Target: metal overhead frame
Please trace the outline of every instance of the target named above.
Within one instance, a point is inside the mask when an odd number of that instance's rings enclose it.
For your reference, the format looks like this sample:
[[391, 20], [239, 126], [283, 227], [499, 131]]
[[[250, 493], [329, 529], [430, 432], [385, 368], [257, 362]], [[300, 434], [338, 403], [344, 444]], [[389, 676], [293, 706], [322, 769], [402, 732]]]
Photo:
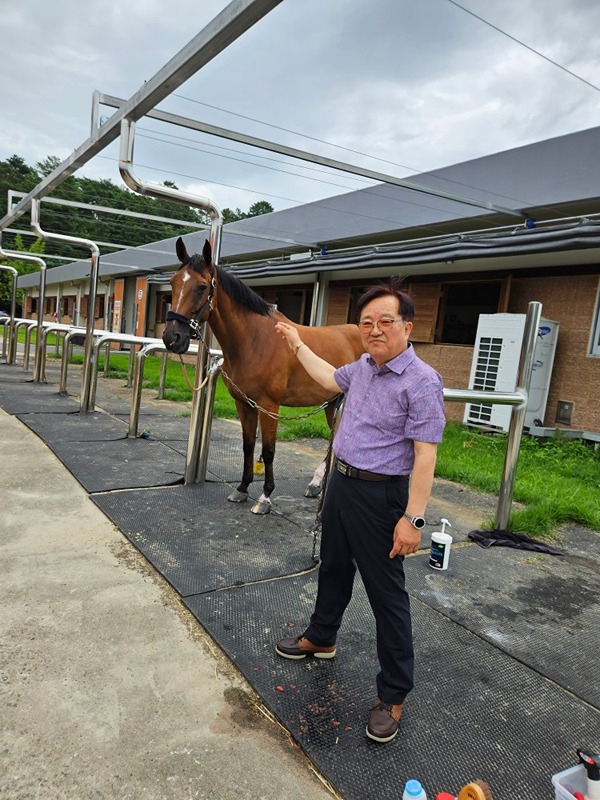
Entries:
[[135, 121], [144, 116], [253, 25], [283, 1], [281, 0], [233, 0], [199, 33], [150, 79], [146, 81], [130, 99], [64, 161], [43, 180], [0, 220], [0, 231], [11, 225], [29, 208], [32, 200], [38, 200], [50, 193], [67, 178], [119, 137], [121, 120], [126, 119]]
[[[32, 228], [39, 224], [39, 203], [42, 197], [50, 193], [66, 179], [118, 137], [123, 120], [135, 121], [146, 114], [248, 29], [283, 1], [281, 0], [234, 0], [130, 98], [130, 99], [64, 161], [45, 178], [0, 220], [0, 232], [12, 224], [31, 207]], [[75, 244], [84, 244], [92, 250], [92, 277], [90, 281], [90, 291], [81, 401], [80, 410], [89, 410], [91, 351], [93, 323], [93, 304], [97, 285], [99, 252], [96, 243], [71, 237], [57, 239], [58, 235], [43, 232], [40, 227], [39, 232], [42, 238], [65, 241]]]
[[[294, 158], [318, 164], [329, 168], [363, 177], [416, 192], [430, 195], [523, 219], [525, 215], [523, 211], [513, 209], [486, 201], [479, 200], [447, 192], [401, 179], [394, 176], [318, 155], [310, 152], [290, 147], [252, 136], [240, 133], [170, 113], [156, 110], [146, 112], [147, 117], [174, 124], [214, 136], [227, 139]], [[126, 100], [95, 92], [93, 102], [123, 110]]]
[[[43, 324], [43, 308], [45, 301], [46, 275], [46, 262], [40, 257], [17, 251], [7, 251], [1, 248], [1, 238], [2, 230], [0, 227], [0, 258], [24, 261], [30, 263], [37, 263], [40, 267], [40, 277], [37, 316], [37, 329], [35, 347], [34, 372], [34, 381], [39, 382], [43, 380], [42, 369], [42, 362], [40, 356], [40, 343]], [[14, 279], [11, 317], [12, 321], [9, 345], [9, 356], [8, 363], [15, 363], [17, 338], [14, 322], [16, 303], [17, 275]], [[29, 354], [27, 348], [27, 362]]]
[[[123, 180], [129, 188], [143, 195], [167, 198], [174, 201], [198, 207], [207, 211], [211, 218], [211, 227], [210, 240], [213, 268], [217, 268], [220, 259], [223, 219], [222, 211], [209, 199], [163, 185], [144, 183], [132, 172], [135, 125], [132, 121], [125, 119], [121, 123], [121, 143], [119, 169]], [[201, 390], [207, 372], [209, 353], [205, 345], [207, 324], [203, 323], [201, 335], [201, 345], [198, 350], [189, 434], [184, 479], [185, 483], [204, 482], [206, 475], [206, 459], [200, 459], [200, 446], [202, 433], [201, 426], [206, 405], [206, 390]]]
[[[31, 204], [31, 228], [39, 237], [46, 241], [62, 242], [89, 248], [91, 252], [91, 267], [89, 284], [85, 342], [84, 347], [84, 360], [82, 374], [82, 386], [80, 400], [80, 411], [94, 411], [93, 405], [90, 401], [90, 392], [92, 380], [91, 370], [93, 366], [91, 357], [93, 340], [94, 324], [94, 315], [98, 281], [100, 252], [96, 243], [85, 238], [47, 232], [41, 228], [39, 219], [40, 209], [40, 199], [32, 199]], [[36, 340], [36, 355], [38, 345]]]

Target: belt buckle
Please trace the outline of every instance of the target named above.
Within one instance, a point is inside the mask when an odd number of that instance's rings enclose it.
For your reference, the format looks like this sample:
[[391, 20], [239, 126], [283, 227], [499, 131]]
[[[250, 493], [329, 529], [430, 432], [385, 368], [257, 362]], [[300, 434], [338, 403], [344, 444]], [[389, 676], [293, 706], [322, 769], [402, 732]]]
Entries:
[[348, 475], [349, 466], [345, 463], [339, 460], [338, 459], [337, 465], [338, 471], [342, 473], [344, 475]]

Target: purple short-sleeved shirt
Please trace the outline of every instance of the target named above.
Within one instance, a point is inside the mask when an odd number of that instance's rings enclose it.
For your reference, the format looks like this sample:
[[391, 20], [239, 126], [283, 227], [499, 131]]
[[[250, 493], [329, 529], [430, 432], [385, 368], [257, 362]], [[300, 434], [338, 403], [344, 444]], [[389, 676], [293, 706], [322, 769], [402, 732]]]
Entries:
[[337, 369], [334, 374], [335, 381], [346, 396], [343, 414], [333, 445], [335, 456], [357, 468], [388, 475], [408, 475], [414, 466], [414, 441], [437, 443], [441, 441], [445, 423], [442, 378], [436, 371], [416, 356], [410, 343], [405, 351], [379, 368], [368, 354], [363, 354], [359, 360]]

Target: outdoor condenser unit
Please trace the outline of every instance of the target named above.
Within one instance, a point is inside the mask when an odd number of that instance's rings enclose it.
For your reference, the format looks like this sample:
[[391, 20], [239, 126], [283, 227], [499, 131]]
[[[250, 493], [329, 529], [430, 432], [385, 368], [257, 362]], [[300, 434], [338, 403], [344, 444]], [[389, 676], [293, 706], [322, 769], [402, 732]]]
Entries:
[[[515, 391], [521, 349], [526, 318], [524, 314], [495, 313], [479, 315], [474, 353], [468, 388], [487, 391]], [[537, 424], [543, 424], [556, 348], [559, 322], [541, 318], [534, 354], [533, 370], [524, 426], [530, 428]], [[482, 403], [469, 403], [465, 405], [464, 423], [480, 427], [508, 431], [513, 406]]]

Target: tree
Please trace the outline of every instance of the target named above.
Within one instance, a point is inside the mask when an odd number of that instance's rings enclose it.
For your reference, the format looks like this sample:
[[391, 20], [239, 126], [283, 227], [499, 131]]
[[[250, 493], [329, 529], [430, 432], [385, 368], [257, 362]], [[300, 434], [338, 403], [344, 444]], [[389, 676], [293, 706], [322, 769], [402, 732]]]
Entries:
[[[42, 204], [41, 223], [45, 230], [113, 245], [101, 245], [102, 254], [107, 254], [123, 246], [134, 247], [197, 230], [196, 224], [210, 224], [210, 217], [205, 211], [171, 200], [140, 195], [109, 180], [95, 180], [84, 177], [68, 176], [54, 192], [60, 199], [186, 221], [193, 223], [189, 228], [158, 221], [109, 214], [91, 209], [84, 209], [47, 203]], [[31, 167], [20, 156], [14, 155], [4, 162], [0, 161], [0, 216], [6, 214], [6, 197], [9, 189], [28, 193], [46, 176], [52, 173], [61, 163], [57, 157], [49, 156]], [[267, 201], [257, 201], [248, 211], [224, 209], [224, 223], [274, 211]], [[82, 258], [82, 248], [64, 243], [51, 243], [51, 253], [75, 260]], [[18, 249], [14, 235], [4, 232], [3, 246], [7, 249]], [[168, 180], [162, 185], [174, 189], [178, 188], [174, 182]], [[53, 261], [49, 257], [49, 268]]]
[[[0, 307], [9, 312], [12, 299], [12, 275], [4, 270], [0, 272]], [[16, 269], [19, 275], [23, 275], [39, 271], [39, 265], [33, 262], [21, 261], [16, 258], [9, 260], [3, 260], [1, 264], [13, 267]], [[26, 249], [20, 234], [17, 234], [15, 243], [17, 251], [34, 255], [43, 255], [45, 247], [45, 242], [40, 239], [36, 239], [30, 247]], [[17, 305], [21, 308], [23, 297], [23, 290], [17, 290]]]
[[274, 210], [273, 206], [267, 201], [258, 201], [251, 205], [249, 209], [248, 216], [250, 217], [272, 213]]

